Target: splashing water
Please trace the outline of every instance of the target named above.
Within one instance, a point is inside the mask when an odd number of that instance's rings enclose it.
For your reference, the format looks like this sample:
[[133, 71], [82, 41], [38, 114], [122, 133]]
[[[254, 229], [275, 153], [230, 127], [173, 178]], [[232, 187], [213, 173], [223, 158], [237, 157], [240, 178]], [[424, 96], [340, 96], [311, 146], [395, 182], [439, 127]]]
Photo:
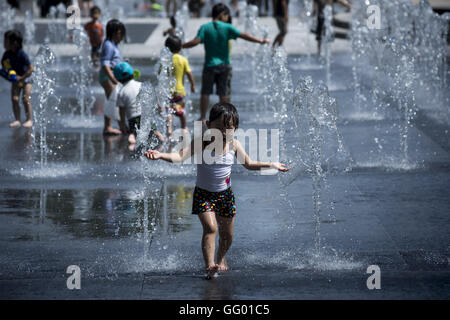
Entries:
[[72, 34], [73, 40], [77, 47], [78, 54], [72, 58], [72, 63], [78, 67], [71, 70], [71, 82], [70, 87], [76, 89], [77, 104], [80, 110], [81, 119], [81, 123], [91, 122], [92, 119], [90, 111], [95, 101], [94, 94], [90, 85], [91, 79], [91, 69], [92, 64], [90, 52], [91, 52], [90, 47], [89, 39], [84, 30], [79, 29], [75, 29]]
[[51, 151], [48, 147], [46, 140], [47, 130], [47, 126], [50, 121], [48, 113], [50, 108], [57, 109], [59, 104], [59, 99], [55, 94], [55, 79], [50, 74], [50, 69], [55, 62], [56, 58], [52, 50], [49, 48], [48, 43], [41, 45], [35, 58], [35, 62], [34, 81], [37, 87], [38, 101], [38, 105], [36, 117], [37, 122], [40, 132], [39, 146], [40, 156], [40, 166], [43, 170], [47, 165], [47, 159], [48, 155]]
[[280, 123], [280, 158], [284, 161], [288, 160], [288, 158], [286, 147], [286, 137], [292, 128], [288, 128], [290, 115], [292, 107], [293, 89], [293, 83], [291, 75], [287, 67], [287, 54], [283, 47], [278, 47], [273, 56], [270, 56], [270, 62], [268, 70], [269, 76], [265, 86], [264, 87], [264, 105], [266, 110], [272, 110], [275, 123]]
[[[313, 85], [312, 78], [308, 77], [299, 81], [295, 90], [293, 101], [294, 105], [295, 135], [296, 141], [288, 151], [293, 155], [294, 169], [291, 173], [284, 175], [281, 181], [286, 185], [290, 183], [302, 172], [307, 172], [311, 176], [313, 192], [313, 203], [315, 223], [315, 249], [320, 254], [321, 246], [320, 228], [321, 222], [323, 190], [329, 190], [327, 182], [327, 175], [332, 172], [345, 172], [351, 170], [352, 160], [344, 146], [342, 137], [337, 126], [337, 107], [335, 99], [330, 97], [324, 84]], [[332, 220], [336, 220], [333, 212]]]
[[126, 18], [124, 7], [124, 1], [119, 1], [121, 2], [109, 0], [97, 0], [96, 5], [100, 7], [102, 10], [102, 12], [100, 20], [103, 26], [105, 27], [108, 21], [112, 19], [117, 19], [121, 21], [125, 18]]
[[[300, 45], [305, 48], [311, 48], [313, 45], [311, 40], [310, 31], [312, 28], [314, 21], [313, 9], [314, 7], [314, 0], [303, 0], [300, 4], [300, 14], [298, 27], [300, 28], [301, 32], [301, 36], [299, 37]], [[301, 63], [293, 66], [293, 69], [301, 69], [306, 67], [310, 67], [312, 65], [311, 56], [311, 51], [307, 50], [305, 59], [299, 58], [298, 57], [297, 61], [301, 61]]]
[[158, 130], [164, 134], [166, 134], [165, 130], [167, 118], [170, 108], [169, 100], [170, 100], [172, 94], [172, 90], [176, 85], [176, 81], [172, 74], [173, 68], [173, 55], [167, 47], [164, 47], [161, 51], [160, 55], [159, 66], [159, 73], [157, 77], [156, 97], [159, 105], [161, 107], [159, 120], [157, 124]]
[[33, 18], [33, 13], [29, 10], [28, 9], [25, 13], [24, 22], [24, 30], [25, 28], [24, 36], [24, 40], [25, 46], [29, 47], [31, 45], [35, 43], [35, 39], [34, 41], [36, 28]]
[[[270, 83], [271, 79], [271, 69], [270, 67], [272, 63], [272, 50], [268, 44], [258, 46], [254, 59], [254, 69], [252, 73], [252, 77], [253, 87], [252, 89], [260, 91], [263, 87], [265, 93], [267, 88]], [[267, 107], [267, 105], [264, 106]]]
[[332, 6], [326, 5], [324, 9], [324, 32], [323, 43], [322, 47], [324, 50], [326, 77], [326, 83], [329, 89], [330, 88], [331, 80], [331, 69], [330, 71], [331, 63], [331, 43], [334, 39], [334, 29], [332, 25], [333, 14], [332, 10]]
[[140, 105], [142, 110], [141, 117], [141, 122], [140, 129], [137, 130], [137, 146], [144, 151], [148, 149], [152, 149], [157, 146], [157, 142], [153, 139], [149, 141], [149, 133], [157, 126], [156, 122], [159, 117], [158, 98], [157, 100], [155, 88], [149, 82], [145, 82], [141, 84], [141, 88], [136, 100], [136, 103]]
[[155, 88], [148, 82], [143, 83], [139, 94], [136, 101], [140, 105], [142, 110], [141, 123], [141, 128], [137, 132], [137, 142], [138, 150], [144, 151], [148, 149], [154, 149], [159, 143], [156, 135], [152, 134], [156, 129], [164, 135], [166, 134], [166, 129], [169, 106], [169, 99], [171, 95], [171, 88], [175, 87], [176, 81], [172, 76], [172, 53], [166, 47], [161, 50], [160, 58], [157, 69], [158, 73], [157, 78], [158, 82]]
[[278, 47], [275, 52], [275, 53], [270, 59], [269, 67], [267, 71], [268, 75], [265, 79], [267, 79], [264, 92], [265, 104], [266, 110], [272, 110], [276, 120], [281, 122], [282, 126], [285, 122], [288, 115], [288, 107], [292, 101], [293, 88], [291, 75], [287, 67], [287, 54], [283, 47]]
[[[0, 1], [0, 35], [3, 42], [4, 36], [4, 32], [9, 31], [7, 30], [13, 29], [14, 25], [15, 17], [15, 10], [12, 8], [10, 6], [6, 1]], [[4, 48], [2, 44], [2, 46], [0, 46], [0, 53], [2, 53]]]
[[[352, 160], [344, 145], [342, 136], [337, 126], [337, 107], [335, 99], [331, 98], [325, 85], [314, 86], [310, 77], [300, 80], [295, 90], [290, 73], [287, 67], [287, 55], [283, 47], [278, 47], [273, 56], [269, 53], [267, 57], [263, 54], [260, 59], [266, 64], [267, 74], [261, 73], [259, 81], [264, 91], [264, 103], [266, 110], [272, 110], [275, 122], [280, 124], [280, 160], [294, 167], [291, 171], [278, 177], [284, 189], [280, 195], [289, 206], [294, 217], [295, 211], [285, 188], [297, 178], [303, 172], [309, 173], [312, 179], [314, 215], [315, 221], [315, 248], [318, 255], [320, 253], [321, 245], [320, 229], [322, 209], [322, 199], [323, 193], [331, 191], [326, 179], [327, 174], [331, 172], [345, 172], [351, 170]], [[329, 208], [334, 209], [332, 200]], [[332, 215], [332, 221], [337, 219]], [[291, 122], [294, 117], [295, 123]], [[295, 141], [291, 142], [293, 136]]]
[[65, 20], [66, 8], [61, 2], [57, 7], [51, 6], [48, 17], [52, 20], [48, 24], [48, 28], [46, 37], [44, 42], [53, 43], [57, 43], [59, 44], [67, 42], [67, 30], [64, 26], [63, 28], [61, 24], [65, 24]]
[[15, 9], [11, 8], [9, 4], [5, 1], [0, 2], [0, 14], [1, 20], [0, 25], [2, 29], [2, 32], [13, 28], [14, 24], [15, 16]]
[[[251, 83], [249, 83], [249, 90], [253, 92], [259, 91], [261, 82], [259, 80], [265, 73], [260, 73], [268, 65], [264, 65], [262, 60], [267, 61], [267, 58], [270, 54], [270, 50], [268, 50], [267, 46], [249, 42], [244, 43], [246, 53], [243, 58], [242, 65], [244, 68], [248, 68], [251, 73]], [[254, 5], [240, 4], [241, 5], [240, 14], [243, 17], [239, 21], [244, 27], [245, 32], [259, 38], [267, 38], [268, 34], [268, 28], [260, 23], [258, 15], [258, 7]]]
[[[365, 1], [360, 0], [352, 3], [352, 51], [354, 87], [354, 102], [357, 112], [362, 114], [366, 112], [388, 116], [393, 113], [399, 115], [399, 121], [392, 126], [393, 131], [396, 126], [400, 127], [399, 138], [401, 161], [405, 163], [409, 163], [408, 152], [408, 136], [412, 123], [419, 108], [430, 109], [437, 113], [447, 124], [450, 120], [448, 109], [449, 98], [446, 94], [446, 75], [447, 65], [446, 60], [448, 20], [449, 15], [440, 16], [432, 11], [431, 7], [427, 0], [421, 0], [418, 5], [413, 5], [409, 0], [402, 0], [394, 2], [382, 2], [377, 0]], [[381, 10], [380, 28], [368, 28], [366, 21], [368, 5], [378, 5]]]
[[185, 32], [187, 29], [188, 24], [189, 20], [189, 11], [187, 2], [183, 2], [181, 9], [177, 10], [175, 14], [176, 27], [175, 34], [178, 38], [179, 37], [182, 41], [183, 44], [186, 40], [185, 36]]
[[161, 196], [160, 191], [162, 190], [149, 188], [142, 191], [143, 195], [144, 193], [143, 199], [135, 201], [136, 211], [138, 216], [138, 220], [135, 225], [138, 231], [137, 234], [137, 240], [142, 242], [144, 247], [143, 253], [144, 251], [143, 259], [145, 262], [148, 258], [148, 251], [152, 243], [153, 238], [154, 234], [158, 231], [157, 225], [158, 225], [157, 217], [159, 216], [160, 208], [161, 201], [159, 201]]

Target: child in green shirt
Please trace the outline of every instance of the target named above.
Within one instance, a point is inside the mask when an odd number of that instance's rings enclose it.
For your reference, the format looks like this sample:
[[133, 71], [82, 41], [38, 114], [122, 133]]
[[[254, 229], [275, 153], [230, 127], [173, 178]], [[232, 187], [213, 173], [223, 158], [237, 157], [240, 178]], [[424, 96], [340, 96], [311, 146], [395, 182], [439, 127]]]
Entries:
[[230, 102], [232, 69], [230, 60], [228, 40], [232, 39], [241, 38], [248, 41], [263, 44], [270, 42], [266, 39], [259, 39], [242, 32], [229, 23], [230, 11], [228, 7], [221, 3], [217, 3], [212, 9], [212, 17], [213, 21], [202, 25], [194, 39], [184, 44], [182, 48], [191, 48], [201, 43], [204, 43], [205, 53], [205, 61], [202, 76], [202, 83], [200, 107], [201, 111], [201, 121], [205, 122], [206, 115], [209, 102], [209, 95], [212, 94], [214, 84], [216, 84], [216, 92], [221, 102]]

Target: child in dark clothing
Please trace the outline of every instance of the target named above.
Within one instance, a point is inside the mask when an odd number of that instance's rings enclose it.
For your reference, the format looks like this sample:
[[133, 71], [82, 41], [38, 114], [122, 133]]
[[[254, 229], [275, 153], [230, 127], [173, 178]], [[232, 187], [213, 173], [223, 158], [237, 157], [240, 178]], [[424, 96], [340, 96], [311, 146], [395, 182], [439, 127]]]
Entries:
[[32, 80], [30, 77], [34, 70], [34, 68], [28, 56], [22, 49], [23, 38], [21, 32], [16, 30], [8, 30], [4, 36], [4, 42], [5, 52], [1, 60], [2, 68], [2, 74], [7, 75], [8, 80], [12, 82], [11, 91], [12, 104], [15, 120], [8, 125], [11, 127], [20, 127], [21, 125], [20, 107], [19, 102], [21, 91], [26, 116], [26, 120], [23, 124], [24, 127], [32, 127], [32, 107], [30, 101], [32, 86]]
[[273, 14], [276, 20], [279, 30], [279, 32], [274, 40], [273, 45], [273, 47], [282, 45], [285, 37], [287, 33], [288, 23], [288, 10], [289, 0], [273, 0], [273, 6], [274, 10]]
[[167, 29], [164, 31], [163, 32], [163, 36], [175, 36], [175, 32], [177, 25], [176, 26], [176, 21], [174, 16], [171, 16], [170, 19], [171, 28]]

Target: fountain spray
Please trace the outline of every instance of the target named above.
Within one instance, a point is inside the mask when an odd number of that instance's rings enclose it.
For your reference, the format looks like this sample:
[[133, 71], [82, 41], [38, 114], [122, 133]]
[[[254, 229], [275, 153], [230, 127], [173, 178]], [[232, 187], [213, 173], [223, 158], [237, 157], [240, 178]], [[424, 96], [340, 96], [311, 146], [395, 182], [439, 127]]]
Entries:
[[40, 134], [39, 151], [40, 149], [40, 165], [41, 169], [47, 166], [48, 154], [51, 152], [48, 147], [46, 139], [47, 131], [47, 126], [50, 121], [48, 113], [51, 107], [58, 109], [59, 99], [55, 94], [55, 78], [51, 76], [50, 69], [54, 64], [56, 60], [55, 55], [48, 45], [48, 43], [41, 45], [35, 58], [35, 71], [33, 77], [37, 87], [38, 101], [38, 105], [36, 117]]

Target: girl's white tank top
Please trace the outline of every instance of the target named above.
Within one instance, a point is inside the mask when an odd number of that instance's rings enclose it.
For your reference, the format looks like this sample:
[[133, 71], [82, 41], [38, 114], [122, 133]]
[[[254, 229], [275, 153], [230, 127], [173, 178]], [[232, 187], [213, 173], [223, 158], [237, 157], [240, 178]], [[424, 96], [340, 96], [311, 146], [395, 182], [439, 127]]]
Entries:
[[[203, 159], [202, 164], [197, 164], [197, 175], [196, 184], [199, 188], [204, 189], [210, 192], [218, 192], [223, 191], [227, 189], [231, 186], [231, 181], [230, 177], [231, 173], [231, 169], [234, 162], [234, 152], [233, 148], [230, 148], [231, 150], [216, 158], [214, 163], [210, 164], [205, 163]], [[212, 156], [214, 157], [214, 152], [212, 152]]]

